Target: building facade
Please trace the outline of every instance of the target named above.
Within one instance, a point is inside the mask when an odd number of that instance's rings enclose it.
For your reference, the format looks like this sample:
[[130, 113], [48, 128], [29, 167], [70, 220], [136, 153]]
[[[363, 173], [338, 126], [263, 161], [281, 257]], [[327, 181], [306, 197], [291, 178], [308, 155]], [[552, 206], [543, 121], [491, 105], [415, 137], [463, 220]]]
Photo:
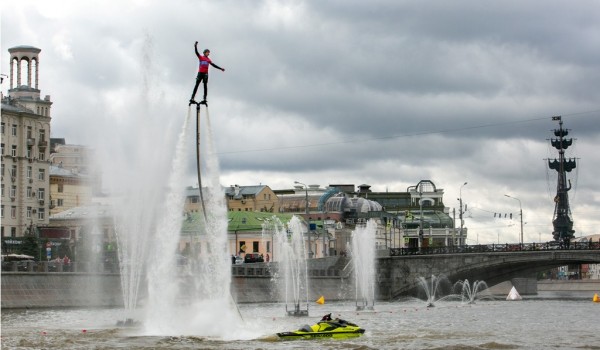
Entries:
[[95, 161], [94, 150], [87, 146], [81, 145], [67, 144], [63, 138], [51, 138], [50, 164], [55, 166], [67, 170], [76, 175], [79, 175], [85, 178], [94, 195], [98, 195], [102, 194], [102, 183], [101, 179], [102, 173], [97, 161]]
[[39, 57], [40, 49], [29, 46], [17, 46], [9, 49], [10, 57], [10, 88], [6, 97], [2, 95], [1, 114], [2, 157], [1, 164], [2, 185], [1, 210], [1, 237], [21, 237], [41, 226], [47, 225], [49, 221], [49, 143], [51, 115], [51, 106], [50, 95], [41, 100], [38, 81], [39, 73]]
[[264, 185], [245, 186], [234, 185], [224, 189], [227, 202], [228, 211], [248, 211], [277, 213], [279, 209], [278, 197], [269, 186]]
[[88, 176], [76, 173], [70, 170], [57, 166], [50, 166], [49, 170], [50, 180], [50, 214], [56, 214], [65, 210], [90, 204], [92, 200], [92, 188]]
[[[273, 213], [279, 212], [279, 202], [277, 194], [268, 186], [264, 185], [243, 186], [235, 185], [224, 188], [224, 193], [228, 211], [260, 212]], [[202, 209], [199, 188], [190, 186], [186, 188], [184, 208], [184, 213], [197, 213]]]

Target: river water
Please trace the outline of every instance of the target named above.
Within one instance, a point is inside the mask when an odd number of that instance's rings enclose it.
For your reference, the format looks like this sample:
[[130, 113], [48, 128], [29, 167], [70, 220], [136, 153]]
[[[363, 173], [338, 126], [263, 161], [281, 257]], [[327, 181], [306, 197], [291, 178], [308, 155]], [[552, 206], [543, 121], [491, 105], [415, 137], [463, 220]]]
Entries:
[[[466, 304], [456, 301], [440, 301], [428, 309], [425, 302], [414, 298], [375, 304], [375, 311], [356, 312], [354, 302], [336, 302], [310, 305], [310, 317], [298, 318], [284, 316], [285, 307], [281, 304], [245, 304], [239, 306], [244, 322], [243, 329], [223, 329], [225, 336], [218, 339], [204, 337], [199, 329], [197, 335], [141, 336], [141, 329], [115, 327], [116, 321], [123, 312], [119, 309], [99, 309], [2, 310], [1, 349], [238, 349], [242, 350], [299, 349], [482, 349], [600, 349], [600, 303], [591, 302], [592, 295], [574, 298], [563, 295], [544, 295], [519, 301], [492, 300]], [[323, 314], [329, 313], [355, 323], [367, 330], [363, 337], [347, 340], [326, 339], [298, 341], [275, 341], [268, 337], [276, 332], [299, 329], [302, 325], [317, 322]]]

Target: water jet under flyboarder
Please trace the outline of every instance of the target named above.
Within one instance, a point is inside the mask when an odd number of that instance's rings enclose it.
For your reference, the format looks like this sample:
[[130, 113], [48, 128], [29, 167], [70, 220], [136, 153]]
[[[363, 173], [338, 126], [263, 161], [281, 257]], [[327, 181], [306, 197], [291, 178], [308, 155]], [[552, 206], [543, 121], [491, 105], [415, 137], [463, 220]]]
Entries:
[[[196, 104], [196, 165], [199, 195], [200, 202], [203, 216], [207, 229], [209, 229], [209, 218], [206, 209], [207, 204], [205, 200], [202, 188], [201, 161], [201, 131], [200, 127], [201, 119], [201, 107], [203, 104], [206, 108], [206, 124], [209, 131], [209, 137], [210, 135], [210, 122], [208, 106], [206, 99], [207, 88], [206, 83], [208, 76], [206, 72], [202, 78], [203, 62], [207, 61], [202, 59], [197, 50], [197, 41], [196, 44], [196, 53], [200, 61], [200, 68], [198, 76], [191, 100], [189, 102], [190, 108], [192, 104]], [[194, 101], [194, 98], [200, 79], [204, 79], [204, 99], [199, 102]], [[230, 300], [241, 320], [243, 318], [238, 306], [230, 292], [229, 291]], [[211, 63], [207, 56], [206, 58], [210, 64], [223, 71], [225, 70]], [[208, 142], [209, 146], [213, 143], [210, 136]], [[209, 51], [205, 50], [205, 55], [208, 55]], [[208, 67], [206, 66], [205, 70], [207, 73]]]

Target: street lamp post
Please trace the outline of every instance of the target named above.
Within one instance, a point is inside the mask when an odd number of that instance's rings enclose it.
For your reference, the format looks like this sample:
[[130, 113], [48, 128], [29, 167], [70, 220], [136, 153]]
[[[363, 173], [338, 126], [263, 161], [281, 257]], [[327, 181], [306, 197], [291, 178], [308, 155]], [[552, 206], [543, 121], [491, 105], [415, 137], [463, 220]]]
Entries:
[[513, 197], [509, 195], [505, 194], [506, 197], [514, 199], [518, 201], [519, 202], [520, 210], [520, 243], [522, 246], [523, 242], [523, 222], [522, 205], [520, 199]]
[[466, 182], [460, 187], [459, 192], [459, 206], [460, 204], [459, 213], [460, 224], [459, 239], [459, 245], [463, 245], [464, 244], [463, 239], [463, 225], [464, 223], [463, 218], [463, 214], [462, 193], [462, 189], [466, 184], [467, 186], [467, 182]]
[[418, 243], [418, 247], [420, 252], [421, 250], [422, 245], [423, 247], [423, 239], [424, 235], [423, 228], [423, 214], [422, 201], [422, 197], [423, 193], [422, 192], [422, 188], [420, 188], [419, 195], [420, 216], [419, 222]]
[[309, 208], [307, 185], [303, 183], [296, 181], [294, 181], [295, 184], [299, 184], [304, 186], [305, 192], [305, 211], [307, 223], [307, 227], [308, 245], [309, 249], [308, 250], [308, 255], [311, 259], [313, 254], [312, 251], [311, 245], [310, 230]]

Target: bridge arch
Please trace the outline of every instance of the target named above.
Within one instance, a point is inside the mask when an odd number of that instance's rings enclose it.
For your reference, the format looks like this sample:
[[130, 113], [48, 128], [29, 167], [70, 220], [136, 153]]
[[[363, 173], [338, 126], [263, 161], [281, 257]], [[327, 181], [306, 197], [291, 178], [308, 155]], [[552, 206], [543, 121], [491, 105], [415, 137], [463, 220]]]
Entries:
[[554, 251], [531, 251], [449, 254], [382, 257], [378, 261], [378, 296], [383, 299], [393, 299], [403, 295], [411, 295], [417, 290], [419, 277], [427, 278], [433, 275], [445, 275], [453, 283], [459, 280], [477, 280], [484, 281], [490, 286], [515, 278], [535, 276], [536, 273], [560, 266], [571, 264], [600, 263], [600, 250], [558, 250]]

